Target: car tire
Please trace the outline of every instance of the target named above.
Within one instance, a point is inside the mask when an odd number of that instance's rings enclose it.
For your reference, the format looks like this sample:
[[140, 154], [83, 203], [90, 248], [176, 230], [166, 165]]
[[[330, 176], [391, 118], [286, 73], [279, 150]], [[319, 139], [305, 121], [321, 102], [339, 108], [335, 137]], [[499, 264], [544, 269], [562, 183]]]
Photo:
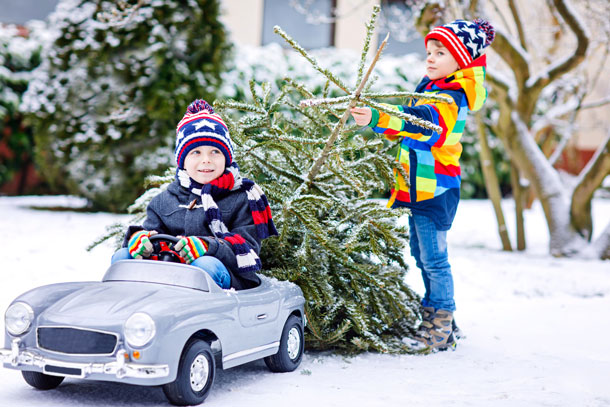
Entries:
[[64, 377], [60, 376], [56, 376], [48, 375], [43, 373], [30, 371], [22, 371], [22, 375], [25, 381], [31, 386], [37, 389], [42, 390], [49, 390], [57, 388], [63, 381]]
[[302, 359], [304, 348], [304, 339], [302, 319], [292, 314], [287, 320], [282, 332], [279, 349], [275, 355], [264, 358], [265, 363], [270, 370], [274, 372], [287, 372], [294, 371], [300, 364]]
[[170, 403], [181, 406], [190, 405], [197, 405], [202, 403], [208, 395], [213, 385], [215, 377], [215, 359], [209, 344], [201, 340], [192, 340], [188, 342], [183, 351], [180, 360], [176, 380], [163, 386], [163, 390]]

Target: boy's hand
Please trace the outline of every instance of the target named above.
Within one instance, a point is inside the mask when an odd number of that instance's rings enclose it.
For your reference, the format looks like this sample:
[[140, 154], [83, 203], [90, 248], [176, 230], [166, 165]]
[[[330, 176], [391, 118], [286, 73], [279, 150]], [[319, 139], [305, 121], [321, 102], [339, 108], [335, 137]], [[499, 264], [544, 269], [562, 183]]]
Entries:
[[206, 242], [202, 239], [195, 236], [183, 237], [185, 236], [177, 236], [180, 240], [174, 245], [174, 249], [185, 259], [188, 264], [192, 263], [196, 259], [204, 255], [207, 250], [207, 246]]
[[152, 252], [153, 248], [152, 244], [148, 238], [158, 233], [155, 231], [138, 231], [132, 235], [128, 243], [128, 249], [130, 254], [134, 259], [138, 259], [145, 258], [149, 257]]
[[350, 110], [350, 114], [351, 113], [356, 123], [361, 126], [366, 126], [371, 122], [372, 116], [371, 108], [367, 107], [358, 108], [360, 107], [355, 107]]

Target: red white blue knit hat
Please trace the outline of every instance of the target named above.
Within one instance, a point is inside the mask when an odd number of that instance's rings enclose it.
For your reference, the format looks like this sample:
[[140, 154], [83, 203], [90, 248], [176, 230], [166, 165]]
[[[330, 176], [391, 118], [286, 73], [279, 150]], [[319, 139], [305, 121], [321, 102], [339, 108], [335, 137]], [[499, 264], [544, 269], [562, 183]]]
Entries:
[[490, 45], [495, 37], [495, 30], [487, 21], [480, 19], [475, 19], [474, 21], [456, 20], [451, 23], [436, 27], [429, 32], [425, 38], [426, 47], [429, 39], [434, 39], [440, 41], [449, 51], [453, 56], [462, 70], [474, 60], [482, 55], [484, 48]]
[[182, 120], [178, 123], [175, 154], [175, 158], [179, 169], [184, 169], [184, 162], [185, 158], [192, 149], [206, 145], [216, 147], [222, 152], [225, 157], [225, 166], [230, 166], [233, 162], [233, 146], [227, 126], [219, 115], [215, 113], [212, 107], [205, 101], [201, 99], [197, 99], [190, 104]]

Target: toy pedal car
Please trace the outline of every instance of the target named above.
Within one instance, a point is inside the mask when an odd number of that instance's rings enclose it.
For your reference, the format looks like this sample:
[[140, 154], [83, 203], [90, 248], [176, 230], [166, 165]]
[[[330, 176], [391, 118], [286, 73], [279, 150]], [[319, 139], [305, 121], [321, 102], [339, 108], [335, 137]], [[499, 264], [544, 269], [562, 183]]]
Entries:
[[[304, 348], [304, 298], [301, 289], [292, 283], [263, 277], [259, 286], [244, 290], [223, 290], [215, 284], [208, 274], [193, 266], [166, 261], [125, 260], [114, 263], [106, 272], [101, 282], [80, 282], [55, 284], [36, 288], [16, 298], [7, 309], [5, 316], [5, 348], [0, 350], [0, 358], [5, 367], [20, 370], [26, 382], [35, 388], [45, 390], [56, 388], [67, 377], [119, 382], [147, 386], [163, 385], [163, 391], [173, 405], [192, 405], [202, 403], [213, 386], [216, 366], [225, 369], [263, 358], [270, 370], [277, 372], [294, 371], [300, 364]], [[172, 236], [158, 235], [151, 238], [162, 240]]]

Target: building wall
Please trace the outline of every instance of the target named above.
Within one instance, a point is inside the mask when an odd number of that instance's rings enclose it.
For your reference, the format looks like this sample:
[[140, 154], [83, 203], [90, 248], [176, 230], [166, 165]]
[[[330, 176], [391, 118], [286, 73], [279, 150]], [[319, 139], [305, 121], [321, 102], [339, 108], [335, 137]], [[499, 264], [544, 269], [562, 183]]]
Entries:
[[[379, 2], [376, 0], [369, 0], [359, 3], [353, 0], [337, 0], [337, 7], [338, 15], [343, 17], [338, 20], [336, 24], [336, 36], [335, 43], [338, 48], [343, 48], [352, 49], [359, 52], [362, 50], [362, 46], [366, 33], [366, 29], [365, 24], [369, 21], [373, 6]], [[372, 40], [372, 49], [377, 42], [376, 35]], [[362, 5], [354, 10], [354, 3]]]
[[[241, 44], [256, 46], [262, 45], [263, 20], [264, 0], [222, 0], [223, 20], [231, 32], [234, 41]], [[360, 51], [366, 32], [365, 25], [369, 18], [374, 5], [378, 3], [378, 0], [365, 0], [361, 1], [351, 0], [336, 0], [336, 7], [341, 18], [337, 19], [334, 29], [335, 34], [333, 40], [335, 46], [339, 48], [346, 48]], [[290, 34], [290, 21], [284, 20], [269, 22], [269, 26], [279, 25]], [[317, 26], [311, 26], [315, 30]]]
[[225, 25], [230, 30], [233, 41], [246, 45], [258, 46], [262, 44], [263, 5], [265, 0], [224, 0], [222, 3], [222, 18]]

